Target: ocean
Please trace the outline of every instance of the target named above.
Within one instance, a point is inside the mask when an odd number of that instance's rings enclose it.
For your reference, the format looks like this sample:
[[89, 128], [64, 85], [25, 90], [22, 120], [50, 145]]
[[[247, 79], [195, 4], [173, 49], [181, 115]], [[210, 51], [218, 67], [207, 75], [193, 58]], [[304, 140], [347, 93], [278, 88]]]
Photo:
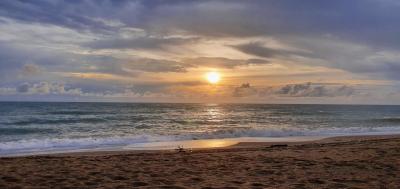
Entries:
[[96, 149], [120, 147], [135, 144], [189, 140], [234, 138], [247, 137], [279, 137], [332, 136], [400, 133], [400, 106], [362, 105], [283, 105], [261, 104], [177, 104], [155, 103], [94, 103], [40, 102], [0, 102], [0, 155], [31, 153], [71, 150]]

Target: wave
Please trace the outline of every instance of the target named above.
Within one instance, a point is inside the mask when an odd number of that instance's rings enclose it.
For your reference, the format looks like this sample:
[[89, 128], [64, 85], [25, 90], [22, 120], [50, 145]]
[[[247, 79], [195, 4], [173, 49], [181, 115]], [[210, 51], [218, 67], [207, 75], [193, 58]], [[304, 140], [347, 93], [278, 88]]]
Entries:
[[81, 110], [83, 111], [77, 110], [68, 110], [64, 111], [60, 110], [59, 111], [55, 111], [49, 112], [49, 114], [56, 115], [92, 115], [109, 114], [113, 114], [115, 113], [107, 112], [95, 111], [91, 111]]
[[381, 123], [381, 122], [392, 123], [400, 123], [400, 117], [384, 117], [386, 118], [377, 119], [373, 119], [370, 121]]
[[22, 126], [36, 124], [51, 124], [55, 125], [60, 124], [64, 124], [83, 123], [100, 123], [105, 122], [108, 120], [104, 118], [78, 118], [58, 119], [43, 119], [33, 118], [31, 119], [21, 120], [8, 123], [2, 123], [4, 124], [11, 125], [15, 125]]
[[352, 135], [375, 134], [387, 134], [400, 133], [400, 127], [384, 127], [366, 128], [354, 127], [352, 128], [336, 128], [312, 130], [308, 129], [297, 130], [293, 129], [237, 129], [200, 133], [193, 133], [178, 135], [144, 135], [122, 136], [97, 137], [77, 138], [55, 138], [35, 139], [12, 141], [0, 143], [0, 155], [35, 153], [56, 151], [77, 150], [84, 150], [113, 147], [120, 147], [140, 143], [164, 142], [188, 140], [207, 139], [239, 138], [242, 137], [284, 137], [307, 136], [335, 136]]
[[0, 136], [3, 135], [3, 136], [12, 135], [22, 135], [26, 134], [41, 133], [57, 133], [57, 131], [53, 129], [35, 128], [0, 128]]
[[113, 137], [97, 138], [93, 137], [83, 138], [56, 138], [34, 139], [14, 141], [0, 143], [0, 155], [24, 154], [31, 153], [49, 152], [56, 151], [60, 151], [90, 149], [102, 148], [113, 147], [121, 147], [127, 145], [139, 143], [153, 142], [166, 141], [171, 141], [174, 139], [167, 136], [158, 136], [139, 135], [135, 136], [131, 136], [121, 137], [117, 136]]
[[249, 128], [235, 129], [228, 129], [211, 132], [207, 132], [195, 134], [189, 134], [179, 137], [185, 140], [202, 139], [212, 139], [227, 138], [250, 137], [285, 137], [308, 136], [331, 136], [354, 135], [371, 134], [378, 133], [385, 134], [400, 133], [400, 127], [352, 127], [342, 128], [336, 127], [334, 128], [306, 129], [297, 128], [289, 129], [273, 129], [255, 128], [247, 129]]

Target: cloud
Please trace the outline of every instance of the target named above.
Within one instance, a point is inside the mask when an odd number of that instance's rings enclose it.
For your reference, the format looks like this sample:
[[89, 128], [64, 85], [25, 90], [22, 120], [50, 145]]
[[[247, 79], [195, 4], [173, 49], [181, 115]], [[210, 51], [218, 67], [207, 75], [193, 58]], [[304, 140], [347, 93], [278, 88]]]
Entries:
[[138, 76], [142, 72], [160, 73], [163, 72], [174, 72], [181, 73], [186, 72], [187, 67], [191, 67], [180, 62], [171, 60], [162, 59], [158, 59], [139, 57], [134, 56], [127, 58], [119, 58], [107, 57], [99, 56], [101, 57], [91, 56], [87, 56], [86, 58], [90, 63], [90, 65], [86, 67], [80, 68], [79, 73], [86, 74], [90, 74], [89, 73], [101, 75], [108, 75], [118, 77], [126, 77], [124, 76], [134, 77]]
[[137, 58], [139, 59], [127, 60], [126, 59], [127, 63], [123, 65], [122, 64], [122, 69], [139, 70], [149, 72], [186, 72], [186, 66], [181, 63], [176, 61], [145, 58]]
[[185, 65], [197, 67], [202, 66], [210, 67], [225, 68], [230, 68], [230, 69], [234, 68], [238, 66], [255, 65], [264, 64], [268, 64], [270, 63], [266, 60], [260, 59], [243, 59], [245, 60], [239, 59], [232, 59], [220, 57], [199, 57], [195, 58], [187, 58], [182, 60], [185, 64]]
[[391, 2], [370, 0], [362, 1], [354, 1], [350, 2], [345, 0], [316, 2], [311, 0], [299, 2], [294, 2], [290, 0], [274, 1], [266, 1], [258, 0], [249, 2], [247, 1], [235, 1], [197, 1], [166, 3], [162, 3], [155, 5], [150, 14], [146, 18], [143, 24], [145, 28], [162, 32], [171, 32], [178, 30], [187, 31], [198, 35], [239, 37], [260, 36], [321, 36], [326, 34], [330, 34], [348, 40], [367, 43], [379, 46], [388, 46], [399, 47], [399, 39], [396, 35], [400, 30], [400, 26], [396, 24], [396, 20], [400, 19], [400, 15], [397, 10], [399, 6]]
[[[173, 1], [123, 0], [119, 1], [107, 0], [64, 1], [60, 0], [46, 0], [26, 1], [4, 0], [0, 2], [0, 85], [3, 92], [9, 94], [13, 92], [20, 94], [59, 95], [75, 89], [76, 93], [101, 95], [124, 94], [123, 88], [127, 83], [136, 85], [137, 90], [132, 93], [164, 94], [165, 90], [175, 85], [159, 81], [172, 79], [176, 76], [189, 83], [201, 76], [201, 71], [210, 68], [232, 69], [220, 85], [235, 86], [221, 89], [218, 94], [227, 94], [238, 97], [255, 96], [259, 97], [282, 96], [291, 98], [300, 97], [346, 97], [359, 93], [355, 86], [343, 84], [334, 86], [314, 83], [319, 81], [351, 83], [362, 82], [384, 82], [397, 88], [400, 80], [400, 46], [399, 3], [392, 0], [319, 1], [305, 0], [300, 2], [289, 0], [271, 1], [255, 0], [251, 2], [238, 0]], [[186, 94], [197, 96], [200, 89], [190, 91], [182, 88], [201, 88], [200, 85], [180, 84], [186, 86], [175, 90], [174, 96]], [[311, 80], [310, 84], [304, 83], [281, 86], [259, 86], [263, 82], [277, 85], [281, 83], [294, 83]], [[335, 74], [340, 72], [345, 78], [339, 78]], [[248, 81], [255, 82], [251, 84], [240, 84]], [[64, 85], [59, 85], [55, 83], [69, 83]], [[275, 79], [271, 80], [271, 72]]]
[[[62, 83], [43, 81], [45, 82], [29, 83], [28, 82], [22, 83], [15, 88], [0, 87], [0, 96], [6, 96], [19, 99], [39, 99], [36, 97], [46, 97], [46, 99], [59, 100], [64, 98], [73, 99], [69, 97], [76, 97], [77, 99], [98, 100], [105, 100], [126, 99], [124, 100], [141, 99], [166, 100], [169, 98], [181, 98], [190, 96], [190, 94], [184, 94], [184, 91], [177, 91], [172, 89], [175, 87], [181, 87], [202, 85], [205, 84], [197, 81], [187, 82], [164, 82], [144, 84], [137, 84], [129, 86], [119, 85], [111, 88], [107, 85], [93, 88], [93, 85], [71, 84], [66, 85]], [[102, 87], [106, 87], [107, 88], [99, 89]]]
[[64, 85], [65, 84], [59, 83], [39, 82], [41, 83], [36, 83], [32, 84], [28, 83], [24, 83], [20, 85], [16, 88], [16, 92], [20, 93], [21, 94], [43, 94], [41, 95], [47, 94], [66, 95], [78, 95], [82, 94], [81, 89], [76, 88], [72, 89], [66, 89]]
[[36, 75], [40, 73], [41, 71], [41, 69], [38, 65], [30, 63], [31, 64], [26, 64], [22, 67], [21, 72], [24, 75]]
[[397, 35], [400, 31], [400, 26], [396, 23], [400, 18], [398, 11], [399, 5], [395, 1], [381, 0], [350, 1], [345, 0], [327, 1], [316, 2], [311, 0], [307, 0], [300, 2], [294, 2], [290, 0], [272, 1], [255, 0], [250, 2], [237, 0], [223, 1], [208, 0], [204, 1], [149, 1], [145, 0], [129, 1], [96, 0], [76, 1], [47, 0], [25, 1], [3, 0], [0, 4], [0, 16], [20, 21], [60, 26], [80, 31], [89, 31], [93, 33], [116, 33], [126, 27], [139, 28], [153, 34], [163, 35], [170, 33], [189, 33], [194, 35], [219, 37], [280, 36], [290, 35], [309, 36], [319, 36], [330, 34], [348, 40], [375, 45], [398, 48], [400, 43]]
[[303, 57], [291, 57], [292, 62], [296, 64], [315, 66], [320, 66], [344, 70], [352, 73], [365, 75], [375, 79], [382, 79], [380, 78], [399, 80], [400, 78], [398, 73], [400, 70], [400, 61], [399, 50], [381, 49], [377, 49], [370, 46], [355, 43], [334, 38], [309, 38], [298, 37], [282, 40], [289, 45], [311, 53], [299, 54]]
[[[0, 77], [5, 77], [2, 79], [6, 80], [15, 79], [15, 77], [21, 74], [26, 74], [30, 76], [37, 75], [35, 76], [41, 75], [40, 72], [47, 71], [53, 71], [56, 69], [63, 69], [68, 70], [75, 69], [81, 67], [81, 65], [73, 65], [77, 59], [82, 59], [87, 56], [75, 54], [73, 53], [55, 50], [50, 48], [36, 47], [30, 47], [32, 46], [17, 43], [5, 42], [0, 44]], [[96, 57], [94, 54], [90, 57]]]
[[17, 92], [22, 93], [27, 93], [28, 92], [30, 87], [29, 83], [24, 83], [20, 85], [19, 85], [16, 90]]
[[309, 83], [295, 84], [290, 84], [277, 87], [268, 86], [260, 87], [252, 87], [249, 83], [245, 83], [233, 89], [232, 97], [246, 97], [253, 96], [258, 97], [292, 97], [290, 98], [299, 97], [347, 97], [358, 94], [353, 86], [334, 84], [325, 84], [321, 83], [319, 84], [308, 82]]
[[343, 85], [338, 87], [337, 86], [333, 87], [329, 87], [326, 85], [307, 83], [303, 84], [294, 84], [286, 85], [282, 87], [275, 92], [276, 94], [285, 96], [294, 97], [329, 97], [346, 96], [350, 96], [354, 94], [355, 92], [354, 88], [350, 86]]
[[16, 93], [16, 89], [14, 88], [4, 87], [0, 87], [0, 95], [12, 95]]
[[110, 39], [102, 40], [98, 40], [86, 43], [83, 46], [89, 47], [93, 49], [140, 49], [161, 50], [165, 50], [171, 46], [177, 46], [192, 43], [197, 41], [197, 38], [180, 38], [176, 37], [162, 38], [152, 37], [146, 36], [148, 37], [127, 38], [129, 39], [124, 38]]
[[289, 50], [281, 49], [275, 49], [267, 47], [261, 42], [251, 42], [249, 43], [237, 45], [233, 45], [232, 47], [242, 52], [260, 57], [266, 58], [270, 58], [282, 56], [284, 57], [287, 56], [294, 55], [309, 56], [309, 53], [299, 52]]
[[[42, 0], [38, 0], [34, 2], [26, 1], [21, 1], [5, 0], [0, 2], [0, 15], [6, 17], [26, 22], [57, 25], [83, 31], [103, 32], [105, 33], [118, 30], [119, 29], [105, 20], [114, 20], [105, 13], [112, 12], [121, 18], [126, 17], [128, 20], [128, 11], [132, 11], [131, 15], [139, 8], [138, 4], [134, 2], [123, 1], [119, 2], [109, 1], [105, 0], [100, 2], [96, 1], [78, 1], [74, 2], [55, 0], [57, 1]], [[95, 19], [100, 17], [104, 19]]]
[[249, 83], [245, 83], [240, 86], [234, 89], [232, 96], [235, 97], [244, 97], [256, 95], [258, 92], [258, 90], [252, 87], [251, 87]]

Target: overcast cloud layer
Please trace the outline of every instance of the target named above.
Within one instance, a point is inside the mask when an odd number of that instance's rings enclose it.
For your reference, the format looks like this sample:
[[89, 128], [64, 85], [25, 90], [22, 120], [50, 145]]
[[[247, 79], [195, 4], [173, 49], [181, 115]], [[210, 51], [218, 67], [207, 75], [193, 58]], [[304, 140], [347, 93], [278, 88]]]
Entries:
[[[293, 0], [256, 0], [252, 1], [220, 0], [201, 1], [179, 0], [164, 1], [156, 0], [129, 1], [95, 0], [70, 1], [44, 0], [28, 1], [20, 0], [1, 0], [0, 5], [0, 100], [108, 101], [218, 102], [295, 103], [349, 103], [400, 104], [400, 10], [400, 3], [394, 0], [337, 0], [333, 1]], [[224, 78], [218, 85], [209, 85], [204, 78], [206, 71], [219, 71]]]

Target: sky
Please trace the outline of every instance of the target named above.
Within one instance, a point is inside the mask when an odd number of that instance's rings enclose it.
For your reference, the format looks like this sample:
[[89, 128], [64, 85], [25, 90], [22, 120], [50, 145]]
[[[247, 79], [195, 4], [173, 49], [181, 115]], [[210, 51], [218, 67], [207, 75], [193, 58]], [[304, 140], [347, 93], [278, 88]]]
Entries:
[[[69, 1], [53, 0], [1, 0], [0, 5], [0, 101], [91, 101], [146, 102], [194, 102], [217, 103], [312, 103], [357, 104], [400, 104], [400, 2], [393, 0], [301, 0], [149, 0], [73, 0]], [[209, 71], [220, 74], [221, 80], [213, 85], [205, 77]]]

